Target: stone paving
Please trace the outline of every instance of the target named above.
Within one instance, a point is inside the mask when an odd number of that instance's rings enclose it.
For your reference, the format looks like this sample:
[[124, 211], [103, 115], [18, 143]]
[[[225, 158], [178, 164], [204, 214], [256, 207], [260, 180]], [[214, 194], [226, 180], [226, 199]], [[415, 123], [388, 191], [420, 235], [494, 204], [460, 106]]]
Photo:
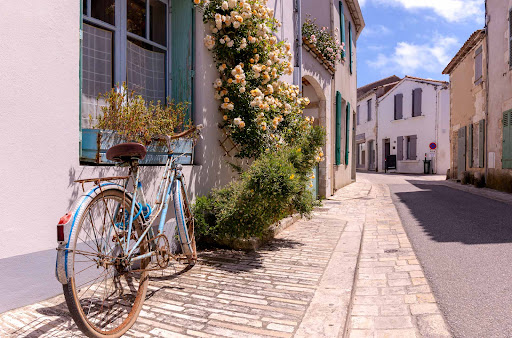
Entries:
[[[316, 212], [311, 220], [300, 220], [278, 235], [274, 241], [254, 252], [246, 253], [223, 250], [201, 252], [199, 263], [189, 270], [181, 264], [152, 275], [147, 298], [137, 322], [127, 335], [134, 337], [359, 337], [382, 337], [449, 336], [445, 323], [401, 224], [387, 187], [362, 180], [342, 189]], [[49, 300], [0, 314], [0, 337], [58, 337], [81, 336], [69, 316], [63, 297], [58, 296]]]

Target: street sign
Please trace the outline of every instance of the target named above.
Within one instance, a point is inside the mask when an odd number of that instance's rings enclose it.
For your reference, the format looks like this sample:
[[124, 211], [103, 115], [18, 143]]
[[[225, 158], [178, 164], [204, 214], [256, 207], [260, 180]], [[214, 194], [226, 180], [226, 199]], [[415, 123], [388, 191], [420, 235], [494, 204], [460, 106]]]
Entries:
[[431, 144], [430, 142], [429, 148], [432, 150], [436, 150], [437, 146], [438, 145], [434, 142], [432, 142]]

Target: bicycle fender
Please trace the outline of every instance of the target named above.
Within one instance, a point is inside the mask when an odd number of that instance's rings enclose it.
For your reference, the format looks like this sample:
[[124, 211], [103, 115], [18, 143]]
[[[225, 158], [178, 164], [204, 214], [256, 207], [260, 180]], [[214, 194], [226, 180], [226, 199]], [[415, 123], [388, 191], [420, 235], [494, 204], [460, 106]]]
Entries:
[[[113, 189], [125, 191], [123, 186], [113, 183], [108, 182], [92, 188], [77, 199], [70, 212], [72, 216], [68, 222], [63, 225], [64, 229], [64, 235], [65, 241], [59, 243], [57, 249], [56, 265], [55, 270], [56, 279], [62, 284], [68, 284], [72, 269], [72, 260], [67, 257], [72, 254], [69, 250], [69, 246], [77, 230], [77, 223], [89, 204], [97, 195], [103, 191]], [[131, 193], [125, 192], [127, 196], [131, 198]]]

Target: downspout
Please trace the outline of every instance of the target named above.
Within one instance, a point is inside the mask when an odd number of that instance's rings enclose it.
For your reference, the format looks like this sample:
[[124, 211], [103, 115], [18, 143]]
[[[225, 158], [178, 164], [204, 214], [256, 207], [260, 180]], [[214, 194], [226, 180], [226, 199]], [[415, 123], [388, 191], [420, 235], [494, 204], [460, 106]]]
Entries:
[[301, 0], [295, 0], [295, 6], [294, 10], [296, 13], [296, 44], [295, 42], [296, 47], [295, 68], [293, 81], [295, 85], [299, 86], [299, 91], [302, 92], [302, 19]]
[[485, 81], [486, 87], [486, 98], [485, 115], [485, 119], [484, 126], [485, 124], [484, 147], [485, 151], [484, 158], [485, 181], [487, 184], [488, 178], [488, 171], [489, 167], [488, 162], [488, 128], [489, 122], [488, 118], [489, 114], [489, 48], [488, 29], [488, 25], [490, 21], [490, 18], [487, 13], [487, 1], [485, 1], [486, 22], [485, 29], [484, 33], [485, 33], [484, 37], [486, 42], [485, 44], [486, 72], [485, 70], [486, 77]]
[[[327, 116], [328, 112], [332, 112], [334, 108], [334, 102], [333, 98], [335, 98], [336, 92], [336, 88], [335, 73], [331, 77], [332, 79], [331, 84], [332, 82], [331, 89], [331, 97], [329, 111], [326, 106], [326, 114], [325, 119], [327, 122]], [[331, 195], [334, 195], [335, 191], [335, 186], [334, 163], [330, 163], [332, 164], [326, 168], [326, 171], [331, 171], [330, 175], [331, 177]], [[330, 15], [331, 35], [334, 36], [334, 23], [333, 12], [334, 0], [330, 0]], [[332, 131], [332, 127], [329, 133], [331, 137], [329, 141], [332, 146], [332, 135], [336, 135]], [[331, 159], [335, 158], [335, 151], [331, 151], [332, 154]], [[326, 129], [330, 127], [326, 125]], [[331, 148], [331, 149], [335, 149], [335, 146]]]
[[[439, 123], [440, 117], [439, 119], [440, 111], [440, 101], [439, 96], [442, 91], [443, 87], [442, 86], [440, 91], [439, 86], [435, 86], [436, 94], [436, 111], [435, 132], [435, 142], [439, 147]], [[437, 153], [434, 158], [435, 164], [435, 174], [439, 173], [438, 172], [438, 158]]]

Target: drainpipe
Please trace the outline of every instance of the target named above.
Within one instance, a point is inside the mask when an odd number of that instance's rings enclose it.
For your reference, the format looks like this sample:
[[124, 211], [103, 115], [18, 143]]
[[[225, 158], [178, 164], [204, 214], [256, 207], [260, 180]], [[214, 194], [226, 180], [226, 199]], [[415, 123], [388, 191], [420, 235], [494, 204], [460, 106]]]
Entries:
[[[441, 90], [439, 90], [439, 86], [435, 86], [436, 94], [436, 111], [435, 132], [435, 142], [438, 146], [439, 145], [439, 141], [438, 143], [439, 137], [439, 123], [440, 117], [439, 119], [440, 111], [440, 101], [439, 96], [442, 91], [444, 87], [441, 87]], [[435, 174], [439, 173], [438, 172], [438, 157], [436, 153], [435, 160]]]
[[294, 10], [296, 14], [296, 41], [295, 45], [296, 51], [295, 64], [294, 77], [293, 81], [295, 85], [299, 86], [299, 91], [302, 92], [302, 23], [301, 19], [302, 15], [301, 6], [301, 0], [295, 0], [294, 3], [295, 3]]

